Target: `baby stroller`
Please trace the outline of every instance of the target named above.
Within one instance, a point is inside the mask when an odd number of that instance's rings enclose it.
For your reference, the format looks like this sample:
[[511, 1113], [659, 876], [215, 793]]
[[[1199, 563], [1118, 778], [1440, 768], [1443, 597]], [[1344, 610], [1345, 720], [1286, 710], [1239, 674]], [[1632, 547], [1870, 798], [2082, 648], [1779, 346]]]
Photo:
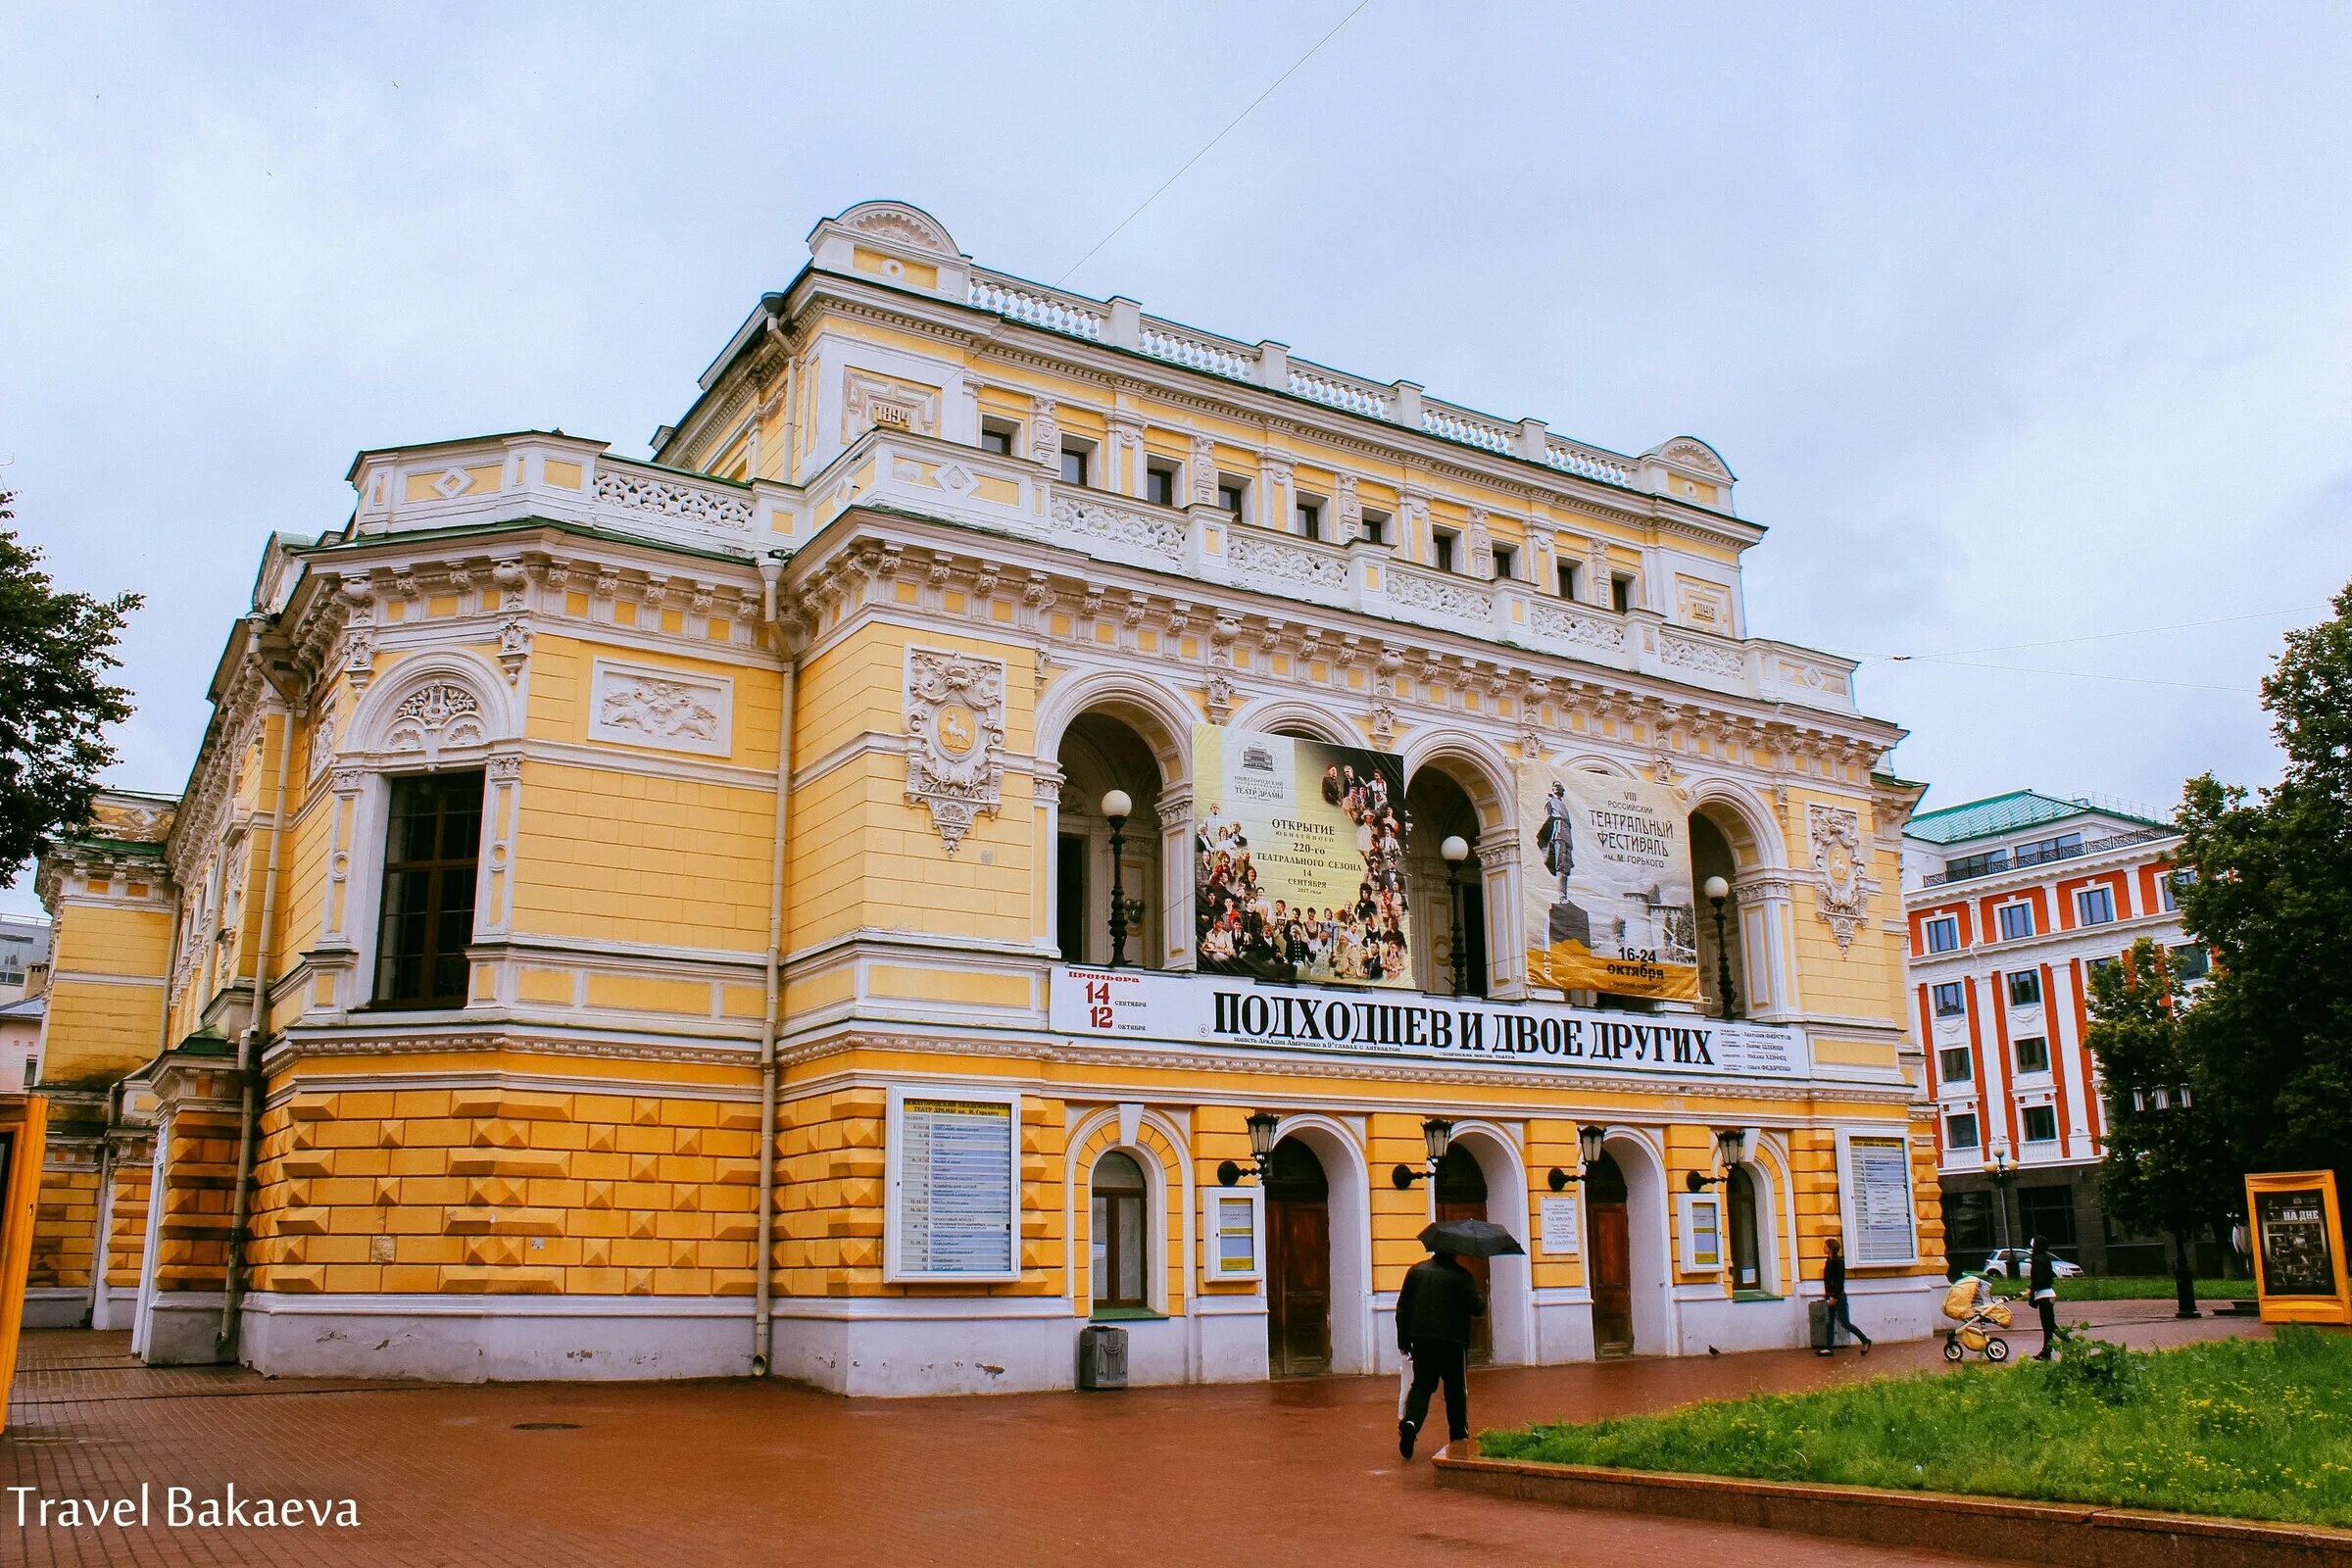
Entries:
[[1946, 1361], [1961, 1362], [1969, 1350], [1976, 1350], [1992, 1363], [2006, 1362], [2010, 1354], [2007, 1342], [1993, 1330], [2011, 1328], [2014, 1319], [2009, 1304], [1995, 1297], [1984, 1278], [1968, 1274], [1951, 1284], [1942, 1302], [1942, 1314], [1956, 1325], [1947, 1330], [1943, 1351]]

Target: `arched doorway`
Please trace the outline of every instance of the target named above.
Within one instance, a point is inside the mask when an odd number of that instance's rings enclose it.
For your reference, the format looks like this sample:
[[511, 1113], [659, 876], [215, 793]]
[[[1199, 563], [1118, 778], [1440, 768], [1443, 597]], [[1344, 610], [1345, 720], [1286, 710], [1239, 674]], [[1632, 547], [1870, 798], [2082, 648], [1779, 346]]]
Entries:
[[[1489, 1186], [1478, 1159], [1461, 1144], [1449, 1147], [1437, 1172], [1435, 1197], [1436, 1220], [1489, 1218]], [[1483, 1365], [1492, 1361], [1494, 1341], [1494, 1297], [1491, 1258], [1472, 1257], [1463, 1259], [1489, 1305], [1489, 1313], [1476, 1320], [1467, 1357], [1472, 1365]]]
[[[1164, 769], [1151, 733], [1115, 713], [1091, 710], [1070, 721], [1055, 757], [1061, 779], [1054, 861], [1054, 942], [1066, 963], [1102, 964], [1112, 959], [1111, 906], [1114, 893], [1127, 906], [1122, 961], [1131, 967], [1163, 967], [1168, 951], [1162, 852], [1168, 832], [1159, 810]], [[1128, 794], [1132, 809], [1121, 830], [1117, 866], [1112, 864], [1112, 837], [1100, 804], [1112, 789]]]
[[1624, 1175], [1613, 1156], [1605, 1152], [1586, 1169], [1585, 1182], [1592, 1230], [1589, 1283], [1592, 1297], [1594, 1345], [1597, 1357], [1630, 1355], [1634, 1348], [1628, 1190]]
[[1269, 1366], [1273, 1377], [1313, 1376], [1332, 1371], [1330, 1189], [1325, 1169], [1311, 1148], [1298, 1137], [1286, 1137], [1274, 1146], [1265, 1179], [1268, 1243], [1267, 1277]]
[[1726, 1185], [1733, 1285], [1736, 1291], [1760, 1291], [1766, 1288], [1759, 1240], [1759, 1209], [1756, 1184], [1745, 1163], [1730, 1168]]
[[[1406, 790], [1407, 876], [1415, 924], [1415, 977], [1422, 990], [1436, 994], [1486, 995], [1489, 972], [1486, 899], [1479, 853], [1482, 820], [1465, 787], [1442, 766], [1432, 762], [1417, 769]], [[1443, 859], [1442, 846], [1448, 836], [1462, 837], [1472, 853], [1457, 870]], [[1452, 951], [1457, 896], [1463, 951], [1458, 956]], [[1458, 983], [1454, 972], [1457, 956], [1462, 968]]]
[[1703, 808], [1689, 817], [1692, 885], [1695, 901], [1696, 944], [1700, 1006], [1711, 1015], [1725, 1016], [1721, 982], [1727, 955], [1734, 996], [1744, 1001], [1744, 963], [1737, 891], [1726, 899], [1720, 948], [1714, 906], [1703, 891], [1709, 877], [1719, 876], [1736, 889], [1739, 875], [1737, 858], [1725, 832]]

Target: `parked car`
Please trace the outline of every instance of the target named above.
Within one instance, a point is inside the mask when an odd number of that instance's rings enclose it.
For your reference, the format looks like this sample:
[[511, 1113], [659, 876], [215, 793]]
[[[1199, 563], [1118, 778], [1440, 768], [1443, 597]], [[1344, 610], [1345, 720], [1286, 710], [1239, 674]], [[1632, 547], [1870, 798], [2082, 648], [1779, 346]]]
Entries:
[[[2028, 1271], [2030, 1254], [2027, 1249], [2006, 1249], [1993, 1251], [1983, 1265], [1982, 1272], [1992, 1277], [2024, 1277]], [[2080, 1265], [2053, 1254], [2050, 1259], [2054, 1276], [2061, 1279], [2079, 1277], [2083, 1272]]]

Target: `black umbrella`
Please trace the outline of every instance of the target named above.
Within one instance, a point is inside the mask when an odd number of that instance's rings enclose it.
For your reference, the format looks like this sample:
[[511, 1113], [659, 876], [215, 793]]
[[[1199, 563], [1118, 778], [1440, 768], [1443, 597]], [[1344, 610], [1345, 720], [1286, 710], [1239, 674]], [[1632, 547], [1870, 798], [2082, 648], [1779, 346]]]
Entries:
[[1444, 1252], [1466, 1256], [1490, 1256], [1525, 1253], [1522, 1245], [1502, 1226], [1479, 1219], [1455, 1219], [1431, 1223], [1419, 1233], [1418, 1240], [1431, 1253]]

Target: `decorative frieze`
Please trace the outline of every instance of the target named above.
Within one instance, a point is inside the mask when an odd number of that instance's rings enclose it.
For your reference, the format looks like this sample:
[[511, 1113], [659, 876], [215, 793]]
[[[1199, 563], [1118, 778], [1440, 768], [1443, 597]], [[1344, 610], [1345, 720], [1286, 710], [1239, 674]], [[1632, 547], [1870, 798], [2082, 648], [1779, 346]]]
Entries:
[[622, 662], [599, 658], [593, 667], [589, 734], [595, 740], [714, 757], [730, 756], [733, 683], [730, 678]]
[[906, 801], [927, 808], [948, 854], [952, 857], [981, 811], [996, 816], [1002, 805], [1006, 667], [1003, 662], [955, 652], [910, 646], [906, 649], [904, 713], [908, 738]]

